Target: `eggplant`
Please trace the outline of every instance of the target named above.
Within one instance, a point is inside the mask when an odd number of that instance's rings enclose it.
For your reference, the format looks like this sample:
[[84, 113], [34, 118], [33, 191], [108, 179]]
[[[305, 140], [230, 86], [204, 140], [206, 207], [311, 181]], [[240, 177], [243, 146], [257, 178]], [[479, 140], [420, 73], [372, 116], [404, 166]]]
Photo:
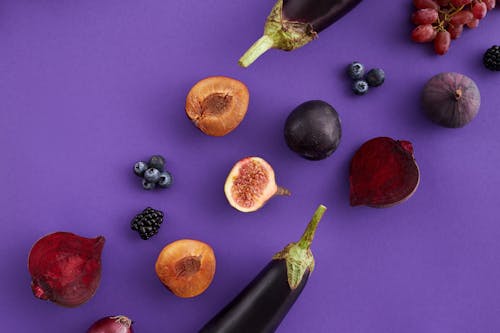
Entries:
[[308, 279], [314, 268], [314, 258], [310, 248], [318, 224], [326, 210], [326, 206], [320, 205], [317, 209], [302, 236], [298, 242], [288, 244], [283, 250], [275, 254], [272, 259], [248, 285], [227, 305], [202, 327], [199, 333], [270, 333], [275, 331], [299, 296], [306, 285]]
[[286, 51], [291, 51], [303, 46], [318, 37], [318, 33], [331, 25], [359, 4], [363, 0], [278, 0], [272, 9], [265, 23], [263, 36], [258, 39], [246, 52], [239, 60], [240, 66], [247, 67], [254, 62], [257, 58], [268, 50], [272, 48], [280, 49]]

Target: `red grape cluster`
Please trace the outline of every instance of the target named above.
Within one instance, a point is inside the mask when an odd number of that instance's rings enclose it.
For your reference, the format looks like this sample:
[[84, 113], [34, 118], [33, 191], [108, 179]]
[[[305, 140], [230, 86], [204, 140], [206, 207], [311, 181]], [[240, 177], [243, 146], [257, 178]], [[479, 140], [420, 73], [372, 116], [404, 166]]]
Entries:
[[412, 22], [416, 25], [411, 34], [412, 40], [419, 43], [433, 42], [435, 52], [440, 55], [444, 55], [448, 50], [450, 46], [451, 40], [457, 39], [461, 34], [465, 25], [469, 28], [476, 28], [480, 20], [484, 18], [489, 10], [492, 10], [496, 5], [496, 0], [412, 0], [416, 10], [411, 17]]

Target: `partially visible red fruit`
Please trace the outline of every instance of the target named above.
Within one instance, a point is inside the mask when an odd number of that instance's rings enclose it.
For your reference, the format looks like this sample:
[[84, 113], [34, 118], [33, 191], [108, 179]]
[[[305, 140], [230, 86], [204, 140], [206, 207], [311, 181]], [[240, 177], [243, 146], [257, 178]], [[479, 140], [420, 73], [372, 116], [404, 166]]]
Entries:
[[438, 32], [435, 39], [434, 40], [434, 48], [435, 52], [439, 55], [443, 55], [447, 53], [449, 49], [450, 45], [451, 39], [450, 33], [447, 31], [442, 31]]
[[351, 161], [349, 181], [350, 181], [350, 202], [351, 206], [363, 205], [374, 207], [388, 207], [404, 201], [414, 193], [419, 183], [419, 170], [413, 156], [413, 147], [411, 143], [407, 141], [394, 140], [387, 137], [377, 137], [366, 142], [358, 149]]
[[471, 8], [474, 18], [479, 19], [479, 20], [482, 19], [486, 16], [487, 12], [487, 7], [486, 3], [482, 2], [475, 2], [472, 6]]
[[100, 282], [101, 272], [101, 253], [106, 239], [102, 236], [94, 238], [85, 238], [69, 232], [56, 232], [47, 235], [38, 240], [30, 250], [28, 261], [28, 268], [32, 278], [31, 287], [35, 296], [43, 300], [49, 300], [62, 306], [73, 307], [83, 304], [93, 296], [97, 289]]
[[466, 24], [468, 28], [469, 28], [473, 29], [478, 27], [479, 23], [480, 20], [476, 19], [474, 19], [470, 21]]
[[450, 18], [449, 23], [453, 25], [457, 25], [466, 24], [474, 19], [474, 16], [471, 11], [467, 10], [462, 10]]
[[438, 10], [439, 10], [439, 6], [435, 1], [431, 0], [413, 0], [413, 3], [416, 8], [421, 9], [428, 8], [432, 8]]
[[453, 25], [449, 25], [448, 28], [448, 30], [450, 34], [450, 38], [454, 40], [460, 37], [463, 31], [463, 25], [459, 25], [455, 26]]
[[423, 25], [420, 25], [414, 28], [411, 35], [412, 40], [416, 42], [423, 43], [432, 41], [436, 36], [437, 32], [433, 27], [431, 24], [427, 24]]
[[487, 9], [488, 11], [493, 9], [494, 7], [495, 9], [496, 4], [496, 0], [483, 0], [485, 3], [487, 7]]
[[424, 9], [422, 9], [418, 10], [412, 14], [411, 19], [413, 23], [417, 25], [426, 24], [431, 24], [437, 21], [439, 16], [438, 12], [434, 9], [428, 8]]
[[471, 3], [473, 1], [471, 0], [450, 0], [451, 4], [456, 7], [457, 7], [457, 8]]
[[93, 323], [91, 327], [87, 331], [87, 333], [133, 333], [132, 320], [125, 316], [120, 315], [118, 316], [114, 316], [104, 317], [100, 319]]

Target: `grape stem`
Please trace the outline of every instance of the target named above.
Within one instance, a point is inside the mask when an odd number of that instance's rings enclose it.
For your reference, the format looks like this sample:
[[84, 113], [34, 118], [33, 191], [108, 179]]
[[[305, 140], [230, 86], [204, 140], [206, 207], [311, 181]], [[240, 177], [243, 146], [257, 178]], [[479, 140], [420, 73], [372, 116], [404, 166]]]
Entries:
[[463, 5], [459, 7], [455, 7], [450, 3], [451, 8], [448, 10], [438, 10], [439, 16], [438, 15], [437, 25], [433, 27], [439, 32], [443, 32], [447, 30], [447, 27], [449, 24], [450, 19], [455, 15], [460, 12], [464, 9], [465, 5]]

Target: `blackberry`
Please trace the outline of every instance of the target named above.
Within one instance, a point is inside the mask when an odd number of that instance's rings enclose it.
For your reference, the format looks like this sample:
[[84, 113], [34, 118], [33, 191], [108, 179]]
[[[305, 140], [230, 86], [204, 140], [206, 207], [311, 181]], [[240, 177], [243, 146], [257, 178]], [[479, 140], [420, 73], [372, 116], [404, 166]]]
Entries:
[[500, 46], [496, 45], [488, 49], [485, 53], [483, 57], [483, 63], [486, 68], [492, 71], [500, 71]]
[[135, 216], [131, 223], [131, 229], [137, 231], [142, 239], [146, 240], [157, 234], [161, 224], [162, 224], [164, 215], [163, 212], [154, 209], [150, 207], [148, 207], [139, 214]]

